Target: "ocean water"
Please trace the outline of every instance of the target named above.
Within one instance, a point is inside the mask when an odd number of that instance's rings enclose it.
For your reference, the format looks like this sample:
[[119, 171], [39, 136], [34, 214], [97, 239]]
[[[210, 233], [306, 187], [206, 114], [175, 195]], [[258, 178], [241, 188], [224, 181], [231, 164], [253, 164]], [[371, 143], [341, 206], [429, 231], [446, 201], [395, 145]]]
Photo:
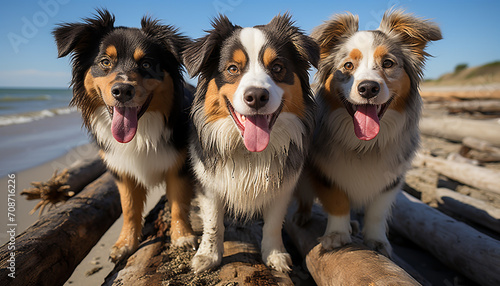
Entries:
[[25, 123], [48, 117], [76, 112], [76, 108], [68, 106], [72, 96], [72, 91], [69, 89], [10, 89], [0, 88], [0, 126]]
[[65, 154], [75, 147], [89, 143], [89, 137], [87, 131], [82, 126], [82, 119], [76, 108], [68, 106], [72, 96], [72, 91], [68, 89], [10, 89], [0, 88], [0, 178], [11, 172], [16, 172], [42, 164]]

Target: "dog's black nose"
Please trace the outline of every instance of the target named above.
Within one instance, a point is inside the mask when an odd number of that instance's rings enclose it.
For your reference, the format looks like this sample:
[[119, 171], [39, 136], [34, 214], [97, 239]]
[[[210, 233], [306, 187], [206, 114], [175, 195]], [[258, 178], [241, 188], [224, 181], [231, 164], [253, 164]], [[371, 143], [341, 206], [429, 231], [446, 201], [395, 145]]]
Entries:
[[244, 96], [244, 100], [247, 105], [252, 108], [258, 109], [266, 105], [269, 100], [269, 91], [266, 89], [254, 87], [250, 87], [245, 91]]
[[358, 89], [359, 95], [363, 97], [364, 98], [371, 98], [375, 96], [379, 93], [380, 90], [380, 86], [378, 82], [372, 81], [367, 80], [362, 82], [358, 85]]
[[116, 83], [111, 87], [111, 92], [114, 98], [120, 102], [124, 103], [132, 99], [135, 95], [135, 88], [131, 84], [121, 83]]

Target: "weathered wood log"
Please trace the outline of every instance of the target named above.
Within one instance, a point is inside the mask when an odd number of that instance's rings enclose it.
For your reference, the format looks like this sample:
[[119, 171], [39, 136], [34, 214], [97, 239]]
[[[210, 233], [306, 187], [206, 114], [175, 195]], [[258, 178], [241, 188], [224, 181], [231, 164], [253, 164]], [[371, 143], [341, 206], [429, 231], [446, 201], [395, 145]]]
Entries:
[[224, 251], [220, 273], [220, 280], [218, 286], [229, 285], [294, 285], [288, 274], [276, 271], [269, 268], [262, 262], [260, 248], [260, 242], [262, 238], [262, 220], [241, 225], [230, 223], [225, 223], [226, 227], [224, 235]]
[[403, 191], [398, 195], [392, 211], [393, 218], [390, 222], [390, 226], [399, 233], [411, 240], [422, 248], [426, 249], [442, 262], [472, 280], [483, 285], [500, 285], [500, 246], [500, 242], [477, 231], [464, 223], [455, 220], [417, 200]]
[[[225, 222], [224, 251], [221, 268], [196, 274], [190, 269], [190, 261], [195, 252], [191, 250], [173, 249], [164, 235], [166, 229], [160, 225], [168, 226], [170, 220], [168, 204], [165, 208], [165, 201], [164, 197], [146, 218], [143, 235], [144, 240], [140, 245], [138, 250], [128, 258], [124, 265], [117, 265], [113, 271], [107, 277], [104, 285], [160, 285], [164, 284], [183, 285], [187, 284], [194, 285], [243, 285], [294, 285], [288, 275], [273, 270], [264, 265], [262, 261], [259, 247], [262, 236], [262, 221], [243, 224], [238, 224], [231, 220]], [[196, 233], [201, 234], [201, 222], [194, 206], [191, 213], [192, 226]]]
[[475, 166], [479, 166], [479, 164], [480, 164], [478, 160], [468, 158], [461, 155], [462, 154], [451, 152], [453, 153], [447, 154], [449, 155], [445, 158], [449, 161], [467, 164]]
[[468, 100], [475, 99], [473, 100], [482, 99], [500, 99], [500, 90], [496, 89], [471, 89], [457, 88], [457, 90], [440, 90], [429, 88], [423, 88], [420, 93], [423, 98], [447, 100], [454, 99], [463, 99]]
[[128, 258], [126, 264], [123, 269], [114, 271], [112, 275], [107, 277], [104, 285], [108, 286], [113, 285], [132, 285], [139, 286], [158, 285], [162, 285], [163, 275], [157, 271], [162, 262], [162, 258], [161, 254], [163, 243], [160, 239], [155, 240], [153, 239], [145, 241], [137, 251]]
[[27, 200], [33, 200], [40, 199], [40, 202], [31, 210], [30, 214], [32, 214], [39, 209], [39, 216], [43, 213], [45, 206], [49, 205], [49, 209], [56, 205], [57, 203], [66, 201], [70, 198], [77, 194], [87, 185], [92, 182], [100, 176], [106, 171], [106, 168], [100, 157], [98, 157], [76, 161], [74, 164], [60, 173], [56, 170], [51, 178], [45, 182], [32, 182], [33, 187], [31, 189], [27, 189], [21, 192], [21, 195], [25, 195]]
[[422, 154], [418, 154], [413, 161], [413, 166], [426, 167], [431, 169], [449, 178], [473, 187], [495, 193], [500, 194], [500, 172], [498, 171], [472, 165], [464, 163], [460, 163], [451, 161]]
[[491, 112], [500, 112], [500, 100], [467, 100], [465, 101], [446, 101], [435, 103], [442, 108], [446, 108], [450, 113], [471, 112], [484, 112], [482, 113]]
[[438, 208], [446, 210], [465, 218], [470, 221], [478, 224], [494, 231], [500, 233], [500, 209], [494, 207], [481, 200], [476, 199], [456, 192], [445, 188], [438, 188], [436, 191], [436, 197], [438, 204]]
[[462, 139], [462, 144], [470, 148], [485, 152], [487, 152], [500, 155], [500, 148], [494, 146], [489, 142], [484, 140], [480, 140], [476, 138], [472, 137], [466, 137]]
[[434, 136], [454, 141], [460, 142], [466, 137], [473, 137], [478, 139], [485, 140], [496, 146], [500, 146], [500, 122], [497, 120], [473, 120], [449, 116], [447, 117], [422, 117], [420, 124], [420, 130], [422, 134]]
[[67, 203], [52, 211], [45, 214], [36, 222], [25, 231], [15, 238], [15, 280], [6, 275], [11, 272], [7, 267], [11, 265], [9, 260], [12, 252], [8, 242], [0, 248], [0, 285], [63, 285], [77, 266], [102, 236], [121, 214], [119, 194], [112, 175], [107, 173], [89, 185], [79, 194], [70, 199]]
[[316, 239], [322, 235], [326, 226], [326, 218], [315, 204], [313, 208], [311, 220], [303, 226], [299, 226], [293, 222], [292, 218], [297, 206], [290, 207], [285, 222], [285, 230], [289, 234], [298, 250], [305, 259], [308, 270], [318, 285], [380, 285], [413, 285], [421, 285], [401, 268], [383, 255], [369, 249], [360, 243], [360, 240], [354, 237], [354, 244], [349, 245], [330, 251], [325, 251]]

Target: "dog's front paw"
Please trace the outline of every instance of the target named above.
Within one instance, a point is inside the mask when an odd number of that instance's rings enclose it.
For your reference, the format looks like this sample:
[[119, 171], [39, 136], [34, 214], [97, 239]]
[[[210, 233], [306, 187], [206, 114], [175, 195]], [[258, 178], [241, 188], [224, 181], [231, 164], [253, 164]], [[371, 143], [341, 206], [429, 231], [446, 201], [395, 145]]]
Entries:
[[378, 252], [383, 255], [389, 258], [391, 258], [392, 252], [392, 247], [390, 243], [387, 239], [383, 240], [367, 239], [365, 239], [365, 245], [369, 247], [371, 249]]
[[212, 269], [220, 265], [222, 259], [222, 255], [218, 255], [217, 253], [201, 254], [197, 253], [193, 258], [191, 262], [191, 266], [194, 272], [196, 273], [200, 273], [207, 270]]
[[334, 232], [323, 236], [319, 238], [319, 241], [324, 249], [327, 250], [332, 250], [339, 247], [349, 244], [352, 242], [351, 235], [348, 233], [338, 232]]
[[291, 270], [292, 261], [291, 257], [288, 253], [284, 252], [273, 252], [266, 257], [262, 257], [268, 267], [274, 268], [275, 270], [286, 273], [290, 272]]
[[196, 250], [198, 246], [198, 242], [197, 237], [193, 235], [194, 236], [187, 236], [178, 238], [174, 240], [172, 240], [171, 245], [172, 246], [176, 248], [195, 250]]
[[129, 257], [136, 249], [137, 248], [133, 248], [126, 244], [120, 245], [122, 244], [116, 243], [112, 248], [109, 257], [112, 262], [116, 264]]

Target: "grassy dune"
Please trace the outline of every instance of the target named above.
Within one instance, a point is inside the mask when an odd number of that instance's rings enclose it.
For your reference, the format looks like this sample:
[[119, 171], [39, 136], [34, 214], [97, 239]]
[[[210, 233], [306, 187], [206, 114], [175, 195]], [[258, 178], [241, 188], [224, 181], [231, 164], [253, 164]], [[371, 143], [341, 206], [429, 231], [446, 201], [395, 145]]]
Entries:
[[446, 73], [437, 79], [431, 80], [426, 80], [424, 84], [426, 87], [447, 86], [458, 86], [481, 85], [489, 84], [500, 83], [500, 61], [496, 61], [480, 66], [472, 67], [468, 67], [465, 65], [457, 65], [455, 71], [450, 73]]

